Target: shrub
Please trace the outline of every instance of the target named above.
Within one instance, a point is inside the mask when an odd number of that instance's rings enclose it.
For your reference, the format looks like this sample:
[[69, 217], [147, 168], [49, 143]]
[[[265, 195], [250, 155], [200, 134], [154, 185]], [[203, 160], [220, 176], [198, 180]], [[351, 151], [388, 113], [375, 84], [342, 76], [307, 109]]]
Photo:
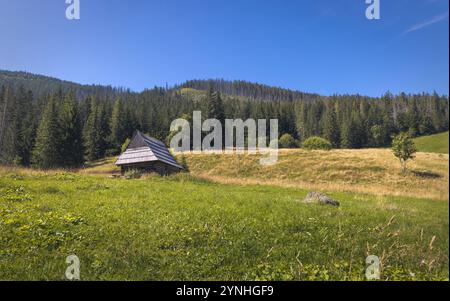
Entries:
[[401, 133], [394, 137], [392, 145], [392, 150], [394, 154], [399, 160], [401, 164], [401, 171], [404, 173], [407, 169], [406, 165], [408, 160], [414, 159], [414, 155], [417, 151], [417, 150], [410, 134], [408, 133]]
[[295, 148], [297, 147], [295, 139], [289, 134], [285, 134], [281, 136], [279, 140], [279, 147], [282, 148]]
[[305, 140], [302, 145], [303, 147], [304, 148], [310, 150], [330, 150], [332, 147], [331, 143], [327, 140], [320, 137], [316, 137], [314, 136]]
[[124, 177], [127, 179], [137, 179], [141, 178], [143, 172], [137, 169], [130, 169], [125, 172]]
[[180, 165], [184, 168], [184, 172], [189, 172], [189, 169], [187, 161], [185, 155], [183, 155], [182, 154], [181, 159]]

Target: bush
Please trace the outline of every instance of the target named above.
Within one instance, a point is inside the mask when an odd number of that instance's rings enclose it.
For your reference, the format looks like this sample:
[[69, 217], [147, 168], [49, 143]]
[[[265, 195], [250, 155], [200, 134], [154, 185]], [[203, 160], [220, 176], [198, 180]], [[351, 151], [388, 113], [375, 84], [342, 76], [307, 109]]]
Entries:
[[316, 137], [314, 136], [307, 139], [303, 142], [303, 148], [310, 150], [330, 150], [332, 147], [331, 143], [327, 140], [320, 137]]
[[281, 136], [279, 140], [279, 147], [282, 148], [296, 148], [297, 146], [295, 139], [289, 134], [285, 134]]
[[142, 171], [137, 169], [130, 169], [125, 172], [124, 177], [127, 179], [137, 179], [141, 178], [142, 174]]
[[185, 155], [183, 155], [182, 154], [181, 159], [180, 165], [184, 168], [184, 172], [189, 172], [189, 169], [187, 161]]
[[394, 137], [392, 145], [392, 150], [394, 154], [399, 160], [401, 164], [401, 171], [404, 173], [407, 169], [406, 165], [408, 160], [414, 159], [414, 154], [418, 151], [414, 143], [410, 134], [408, 133], [401, 133]]

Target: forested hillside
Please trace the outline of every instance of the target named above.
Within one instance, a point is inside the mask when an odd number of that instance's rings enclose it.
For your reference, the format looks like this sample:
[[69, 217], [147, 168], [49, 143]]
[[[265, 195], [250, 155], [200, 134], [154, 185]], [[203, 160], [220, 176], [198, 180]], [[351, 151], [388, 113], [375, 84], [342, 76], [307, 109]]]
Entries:
[[76, 97], [80, 99], [92, 94], [108, 96], [116, 95], [117, 94], [122, 93], [127, 90], [123, 88], [117, 88], [109, 86], [93, 85], [83, 85], [76, 83], [58, 79], [56, 78], [24, 72], [17, 72], [0, 70], [0, 86], [7, 86], [11, 88], [16, 89], [23, 87], [27, 90], [30, 90], [34, 96], [41, 96], [60, 90], [66, 93], [71, 90], [76, 91]]
[[276, 101], [292, 101], [301, 99], [304, 100], [315, 100], [320, 95], [316, 94], [306, 93], [274, 87], [243, 81], [228, 81], [221, 79], [217, 80], [190, 80], [175, 88], [188, 88], [206, 91], [211, 88], [223, 94], [232, 95], [255, 100]]
[[414, 136], [424, 135], [447, 131], [449, 123], [448, 97], [435, 94], [409, 95], [405, 94], [395, 95], [388, 93], [378, 99], [356, 95], [338, 95], [329, 97], [292, 91], [239, 81], [231, 82], [222, 80], [190, 81], [172, 88], [155, 88], [138, 93], [109, 87], [93, 86], [84, 86], [51, 78], [18, 72], [0, 72], [0, 159], [3, 164], [32, 165], [46, 168], [80, 166], [87, 160], [93, 160], [118, 153], [123, 142], [137, 129], [164, 141], [168, 135], [171, 122], [176, 118], [192, 116], [193, 110], [201, 110], [203, 118], [216, 118], [222, 121], [227, 118], [279, 119], [279, 135], [287, 133], [301, 141], [315, 135], [327, 138], [335, 148], [356, 148], [389, 146], [392, 135], [402, 131], [408, 131]]

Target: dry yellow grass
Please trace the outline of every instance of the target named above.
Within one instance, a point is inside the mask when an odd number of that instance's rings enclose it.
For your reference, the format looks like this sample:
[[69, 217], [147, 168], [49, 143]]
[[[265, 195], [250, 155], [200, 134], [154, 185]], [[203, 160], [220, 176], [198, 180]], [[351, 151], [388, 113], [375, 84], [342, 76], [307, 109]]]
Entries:
[[2, 174], [15, 173], [19, 173], [27, 175], [52, 175], [56, 174], [69, 172], [78, 173], [84, 175], [91, 175], [108, 176], [120, 173], [120, 168], [114, 165], [117, 158], [113, 157], [102, 159], [86, 164], [84, 167], [76, 169], [61, 169], [63, 168], [44, 170], [40, 169], [19, 167], [11, 166], [4, 166], [0, 165], [0, 177]]
[[[401, 174], [399, 163], [390, 150], [384, 149], [365, 149], [358, 150], [309, 151], [301, 150], [280, 150], [278, 163], [273, 166], [260, 166], [258, 155], [184, 154], [191, 173], [197, 176], [223, 183], [240, 184], [263, 184], [310, 189], [364, 193], [379, 195], [404, 196], [448, 200], [449, 196], [449, 156], [441, 154], [418, 153], [415, 160], [409, 162], [409, 171], [405, 174]], [[177, 157], [181, 161], [181, 154]]]
[[[278, 164], [271, 166], [263, 166], [259, 164], [260, 155], [190, 154], [176, 155], [179, 162], [184, 157], [193, 176], [204, 178], [215, 182], [242, 185], [269, 185], [327, 191], [363, 193], [381, 196], [401, 196], [445, 200], [449, 200], [449, 155], [428, 153], [417, 153], [416, 158], [408, 163], [409, 171], [405, 174], [401, 174], [399, 163], [390, 150], [384, 149], [342, 150], [320, 151], [280, 150]], [[108, 176], [119, 173], [120, 169], [113, 165], [116, 158], [108, 158], [90, 164], [75, 172], [88, 175]], [[42, 174], [42, 171], [8, 167], [0, 167], [0, 174], [5, 174], [11, 172], [20, 172], [30, 174]], [[51, 174], [65, 171], [64, 170], [55, 170], [45, 172]]]
[[86, 166], [78, 171], [80, 174], [97, 175], [108, 175], [119, 174], [120, 172], [120, 167], [118, 167], [114, 164], [117, 159], [116, 157], [111, 157], [92, 162], [90, 163]]

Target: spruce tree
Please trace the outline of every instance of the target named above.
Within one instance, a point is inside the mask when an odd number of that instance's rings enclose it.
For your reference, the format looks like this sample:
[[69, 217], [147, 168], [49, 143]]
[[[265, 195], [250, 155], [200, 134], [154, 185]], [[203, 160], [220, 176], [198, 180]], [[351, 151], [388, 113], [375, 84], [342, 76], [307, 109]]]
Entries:
[[325, 120], [324, 129], [324, 136], [327, 140], [331, 142], [333, 148], [339, 148], [341, 143], [340, 130], [337, 119], [336, 113], [333, 105], [330, 105], [330, 106], [327, 111]]
[[97, 102], [95, 98], [92, 98], [90, 101], [91, 104], [89, 110], [89, 114], [83, 132], [83, 137], [85, 149], [86, 157], [88, 160], [92, 161], [100, 158], [100, 151], [99, 134], [98, 115], [99, 107]]
[[20, 110], [20, 104], [19, 100], [17, 96], [11, 93], [7, 96], [9, 104], [7, 115], [5, 115], [5, 121], [3, 139], [3, 156], [5, 163], [19, 165], [21, 160], [19, 156], [20, 138], [21, 121]]
[[111, 147], [117, 152], [119, 151], [121, 146], [124, 142], [127, 137], [126, 133], [125, 114], [123, 107], [122, 102], [119, 97], [115, 102], [113, 108], [110, 127], [111, 129], [111, 134], [110, 139], [111, 143]]
[[421, 135], [429, 135], [434, 133], [435, 132], [435, 128], [434, 128], [432, 119], [430, 115], [425, 115], [427, 116], [423, 117], [421, 121], [419, 126], [419, 130]]
[[419, 134], [420, 120], [420, 115], [419, 113], [417, 104], [415, 99], [413, 97], [412, 103], [406, 116], [407, 121], [409, 129], [408, 131], [411, 135], [413, 137], [417, 136]]
[[3, 85], [0, 91], [0, 162], [6, 162], [5, 156], [4, 153], [4, 130], [6, 123], [6, 116], [8, 104], [7, 90]]
[[51, 95], [42, 115], [37, 132], [36, 143], [32, 153], [32, 164], [41, 168], [51, 168], [58, 167], [62, 161], [60, 156], [59, 149], [61, 145], [60, 140], [58, 113], [58, 109], [55, 97], [55, 95]]
[[212, 88], [211, 87], [208, 91], [206, 100], [207, 112], [207, 117], [216, 119], [220, 121], [223, 123], [225, 118], [224, 113], [223, 101], [219, 92], [213, 92]]
[[99, 104], [98, 113], [97, 120], [98, 118], [99, 148], [99, 158], [101, 158], [105, 156], [106, 152], [110, 145], [109, 146], [108, 138], [110, 135], [110, 122], [107, 109], [106, 106], [104, 102], [100, 102]]
[[212, 88], [210, 88], [207, 94], [206, 104], [207, 112], [207, 117], [211, 119], [215, 119], [219, 120], [222, 126], [222, 146], [226, 145], [225, 144], [225, 129], [224, 125], [225, 121], [225, 116], [222, 98], [219, 92], [213, 92]]
[[6, 125], [6, 129], [4, 137], [4, 158], [7, 163], [12, 163], [16, 165], [28, 166], [30, 163], [32, 147], [34, 143], [35, 131], [33, 109], [33, 97], [31, 91], [27, 91], [21, 86], [15, 95], [10, 95], [9, 119]]
[[22, 101], [22, 119], [20, 133], [19, 155], [21, 159], [21, 165], [25, 166], [29, 166], [31, 163], [32, 151], [34, 146], [36, 134], [36, 126], [37, 128], [36, 119], [34, 113], [34, 106], [33, 95], [31, 91], [27, 91], [23, 96]]
[[342, 131], [341, 144], [343, 148], [347, 148], [351, 149], [355, 148], [359, 148], [362, 146], [361, 143], [361, 131], [358, 120], [356, 117], [352, 116], [353, 117], [349, 120], [345, 122]]
[[107, 138], [109, 135], [109, 125], [106, 111], [104, 105], [95, 98], [91, 99], [91, 105], [89, 111], [89, 115], [85, 126], [83, 132], [83, 136], [86, 155], [86, 158], [91, 161], [99, 159], [105, 156], [106, 150], [108, 147]]
[[65, 167], [80, 167], [84, 162], [84, 150], [82, 136], [82, 128], [77, 101], [75, 99], [73, 92], [71, 92], [66, 97], [60, 111], [60, 116], [59, 120], [60, 126], [61, 140], [60, 153], [62, 160], [61, 164]]

